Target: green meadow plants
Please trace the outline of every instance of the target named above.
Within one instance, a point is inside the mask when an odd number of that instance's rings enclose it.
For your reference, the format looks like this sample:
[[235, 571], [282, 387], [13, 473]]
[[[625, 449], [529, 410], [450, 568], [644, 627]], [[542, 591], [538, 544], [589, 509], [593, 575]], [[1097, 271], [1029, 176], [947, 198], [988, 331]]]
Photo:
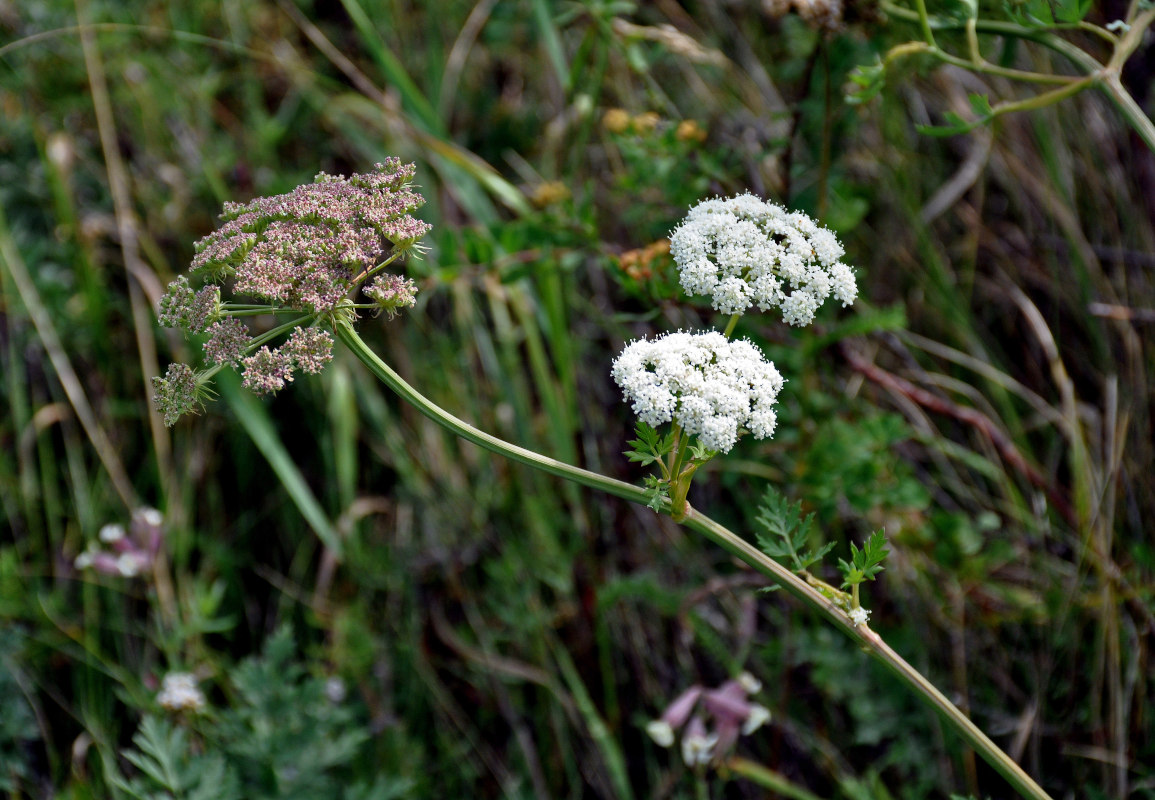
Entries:
[[1150, 714], [1154, 584], [1151, 385], [1152, 154], [1144, 147], [1151, 61], [1149, 3], [747, 2], [270, 0], [181, 3], [50, 0], [0, 4], [0, 794], [24, 797], [747, 797], [997, 797], [1033, 793], [997, 748], [1054, 796], [1145, 797], [1155, 780]]
[[352, 780], [352, 768], [372, 735], [352, 704], [340, 679], [312, 676], [295, 660], [297, 645], [288, 629], [281, 629], [268, 638], [262, 654], [242, 661], [226, 679], [226, 694], [233, 702], [220, 708], [207, 698], [194, 674], [167, 673], [156, 697], [158, 711], [143, 718], [123, 756], [138, 774], [127, 779], [113, 766], [111, 785], [135, 800], [163, 797], [188, 800], [250, 798], [254, 800], [344, 798], [351, 800], [391, 800], [411, 796], [412, 781], [381, 774], [368, 783]]

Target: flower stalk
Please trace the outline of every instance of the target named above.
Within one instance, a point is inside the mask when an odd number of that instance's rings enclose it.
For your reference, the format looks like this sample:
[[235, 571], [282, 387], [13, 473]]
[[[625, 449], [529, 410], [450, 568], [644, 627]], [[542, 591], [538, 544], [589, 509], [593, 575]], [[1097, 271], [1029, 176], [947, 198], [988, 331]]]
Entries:
[[[883, 665], [928, 705], [1023, 797], [1033, 800], [1051, 800], [1046, 792], [927, 679], [908, 663], [865, 624], [858, 625], [843, 611], [817, 589], [722, 525], [694, 509], [686, 502], [682, 524], [714, 542], [784, 589], [853, 640]], [[649, 503], [650, 495], [642, 488], [550, 458], [502, 440], [476, 428], [446, 411], [419, 393], [373, 352], [347, 322], [339, 322], [335, 327], [336, 336], [375, 376], [424, 415], [450, 432], [494, 453], [590, 488], [643, 505]], [[669, 512], [671, 508], [668, 500], [662, 510]]]

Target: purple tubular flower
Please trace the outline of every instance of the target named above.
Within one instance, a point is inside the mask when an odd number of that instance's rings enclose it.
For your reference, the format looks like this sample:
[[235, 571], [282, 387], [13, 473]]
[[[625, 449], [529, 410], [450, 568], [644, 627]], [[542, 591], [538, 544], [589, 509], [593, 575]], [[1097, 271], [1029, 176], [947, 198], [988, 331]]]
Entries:
[[713, 717], [721, 723], [733, 721], [740, 724], [749, 714], [751, 704], [748, 702], [745, 689], [737, 681], [729, 680], [716, 689], [704, 693], [703, 704]]
[[[717, 688], [708, 690], [696, 685], [686, 690], [671, 703], [660, 718], [647, 724], [646, 731], [659, 746], [668, 747], [674, 743], [676, 733], [680, 728], [683, 759], [692, 767], [706, 764], [732, 750], [740, 736], [752, 733], [770, 719], [770, 712], [764, 707], [749, 700], [747, 695], [761, 687], [760, 683], [745, 672], [739, 679], [727, 681]], [[711, 721], [712, 729], [706, 728], [705, 716]]]
[[668, 706], [661, 719], [675, 729], [680, 728], [689, 717], [704, 690], [701, 686], [692, 686], [680, 695]]
[[736, 743], [744, 723], [751, 713], [752, 705], [748, 702], [745, 689], [736, 681], [731, 680], [716, 689], [704, 693], [703, 705], [715, 721], [718, 738], [717, 745], [718, 752], [725, 752]]
[[697, 766], [707, 764], [713, 759], [719, 739], [718, 734], [708, 733], [702, 718], [696, 715], [688, 723], [682, 739], [682, 751], [683, 759], [687, 766], [693, 768]]

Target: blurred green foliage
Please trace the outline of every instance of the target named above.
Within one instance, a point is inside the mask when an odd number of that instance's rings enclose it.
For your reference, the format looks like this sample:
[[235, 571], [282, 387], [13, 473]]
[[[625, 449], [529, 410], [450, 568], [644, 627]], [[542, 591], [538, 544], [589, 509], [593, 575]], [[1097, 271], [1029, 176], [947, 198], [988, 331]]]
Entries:
[[[399, 320], [363, 319], [360, 329], [388, 362], [434, 401], [500, 437], [626, 480], [642, 478], [622, 454], [634, 423], [608, 377], [610, 360], [631, 337], [708, 324], [710, 311], [679, 299], [662, 239], [697, 198], [749, 190], [820, 217], [844, 240], [864, 297], [851, 313], [827, 309], [814, 330], [798, 331], [748, 316], [736, 332], [759, 343], [787, 377], [775, 439], [741, 444], [698, 476], [690, 501], [755, 539], [756, 497], [767, 482], [802, 508], [837, 554], [884, 527], [892, 554], [869, 591], [872, 627], [959, 703], [1055, 795], [1151, 796], [1155, 743], [1150, 713], [1155, 557], [1146, 523], [1155, 513], [1151, 404], [1155, 162], [1102, 99], [1088, 95], [951, 138], [921, 137], [917, 128], [973, 112], [968, 98], [1014, 93], [1001, 79], [907, 62], [891, 68], [871, 103], [841, 101], [854, 70], [915, 34], [912, 24], [848, 3], [843, 28], [823, 32], [755, 3], [441, 2], [435, 10], [398, 0], [0, 3], [0, 787], [17, 797], [197, 796], [215, 774], [217, 795], [304, 797], [285, 768], [304, 768], [317, 796], [550, 797], [690, 796], [694, 783], [674, 753], [652, 747], [642, 727], [688, 684], [714, 685], [743, 667], [765, 682], [775, 721], [740, 749], [799, 788], [830, 798], [1001, 796], [1006, 787], [852, 647], [718, 552], [648, 511], [592, 495], [453, 440], [387, 394], [349, 358], [263, 403], [222, 381], [222, 400], [168, 433], [149, 410], [147, 380], [189, 347], [156, 326], [151, 308], [228, 201], [285, 191], [321, 171], [349, 174], [389, 154], [416, 161], [433, 251], [407, 266], [421, 287], [417, 309]], [[147, 504], [165, 513], [164, 555], [150, 574], [130, 579], [76, 571], [71, 563], [104, 526]], [[157, 717], [154, 681], [177, 666], [214, 676], [204, 719]], [[987, 55], [1044, 72], [1070, 70], [1055, 53], [984, 33]], [[1151, 80], [1148, 44], [1124, 77], [1140, 101]], [[763, 796], [751, 782], [718, 776], [713, 796]], [[349, 690], [347, 706], [321, 697], [322, 676], [340, 676]]]

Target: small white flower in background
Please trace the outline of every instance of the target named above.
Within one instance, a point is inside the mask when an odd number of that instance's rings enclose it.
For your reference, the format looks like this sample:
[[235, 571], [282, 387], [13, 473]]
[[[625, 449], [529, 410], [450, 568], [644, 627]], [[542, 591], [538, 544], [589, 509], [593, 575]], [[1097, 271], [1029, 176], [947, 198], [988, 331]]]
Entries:
[[176, 672], [167, 674], [163, 679], [161, 691], [157, 694], [157, 701], [162, 707], [171, 711], [191, 710], [196, 711], [202, 710], [206, 704], [205, 696], [198, 687], [195, 676], [189, 673]]
[[146, 565], [140, 557], [134, 552], [125, 552], [118, 556], [115, 563], [116, 568], [119, 574], [123, 577], [134, 577], [140, 574]]
[[755, 732], [771, 719], [771, 713], [767, 708], [759, 704], [750, 704], [749, 715], [743, 724], [741, 731], [742, 735], [749, 735]]
[[659, 719], [649, 722], [646, 726], [646, 733], [661, 747], [671, 747], [679, 733], [683, 760], [691, 767], [707, 764], [716, 757], [722, 758], [735, 747], [740, 735], [748, 735], [762, 727], [771, 717], [770, 711], [763, 706], [749, 701], [748, 694], [761, 689], [761, 683], [749, 673], [742, 673], [738, 678], [726, 681], [715, 689], [707, 689], [699, 685], [692, 686], [671, 702]]
[[106, 524], [100, 530], [98, 536], [101, 541], [108, 544], [112, 544], [125, 538], [126, 533], [123, 525], [117, 524]]
[[334, 704], [340, 704], [347, 698], [347, 688], [345, 683], [340, 677], [332, 676], [325, 681], [324, 688], [324, 694], [329, 701]]
[[834, 234], [800, 212], [792, 212], [748, 193], [731, 198], [705, 200], [690, 210], [684, 221], [670, 235], [670, 249], [679, 269], [681, 284], [686, 293], [711, 296], [713, 308], [724, 314], [742, 314], [753, 305], [764, 311], [779, 307], [787, 324], [805, 325], [813, 321], [816, 310], [831, 294], [845, 306], [857, 299], [857, 287], [852, 269], [840, 261], [845, 251]]
[[785, 381], [771, 362], [766, 361], [760, 350], [746, 340], [730, 341], [719, 332], [691, 333], [678, 331], [649, 340], [643, 339], [630, 342], [614, 362], [611, 374], [640, 420], [654, 428], [675, 419], [686, 432], [698, 437], [702, 445], [712, 450], [728, 452], [736, 442], [743, 427], [759, 439], [772, 436], [776, 423], [776, 415], [772, 407]]
[[159, 527], [163, 524], [164, 520], [163, 514], [157, 509], [148, 507], [137, 510], [136, 515], [145, 524], [154, 527]]
[[867, 621], [871, 612], [865, 608], [860, 606], [847, 611], [848, 615], [856, 627], [865, 624]]
[[713, 752], [718, 740], [717, 734], [707, 734], [704, 724], [700, 717], [695, 716], [690, 721], [682, 740], [682, 753], [684, 762], [691, 767], [708, 763], [713, 756]]
[[747, 694], [754, 694], [760, 691], [762, 687], [762, 682], [748, 671], [744, 671], [738, 675], [737, 680]]
[[1105, 26], [1107, 30], [1116, 33], [1125, 33], [1129, 31], [1131, 26], [1128, 23], [1121, 19], [1117, 19]]
[[646, 731], [653, 741], [661, 747], [666, 748], [670, 747], [674, 741], [674, 732], [670, 723], [664, 720], [651, 720], [646, 726]]

